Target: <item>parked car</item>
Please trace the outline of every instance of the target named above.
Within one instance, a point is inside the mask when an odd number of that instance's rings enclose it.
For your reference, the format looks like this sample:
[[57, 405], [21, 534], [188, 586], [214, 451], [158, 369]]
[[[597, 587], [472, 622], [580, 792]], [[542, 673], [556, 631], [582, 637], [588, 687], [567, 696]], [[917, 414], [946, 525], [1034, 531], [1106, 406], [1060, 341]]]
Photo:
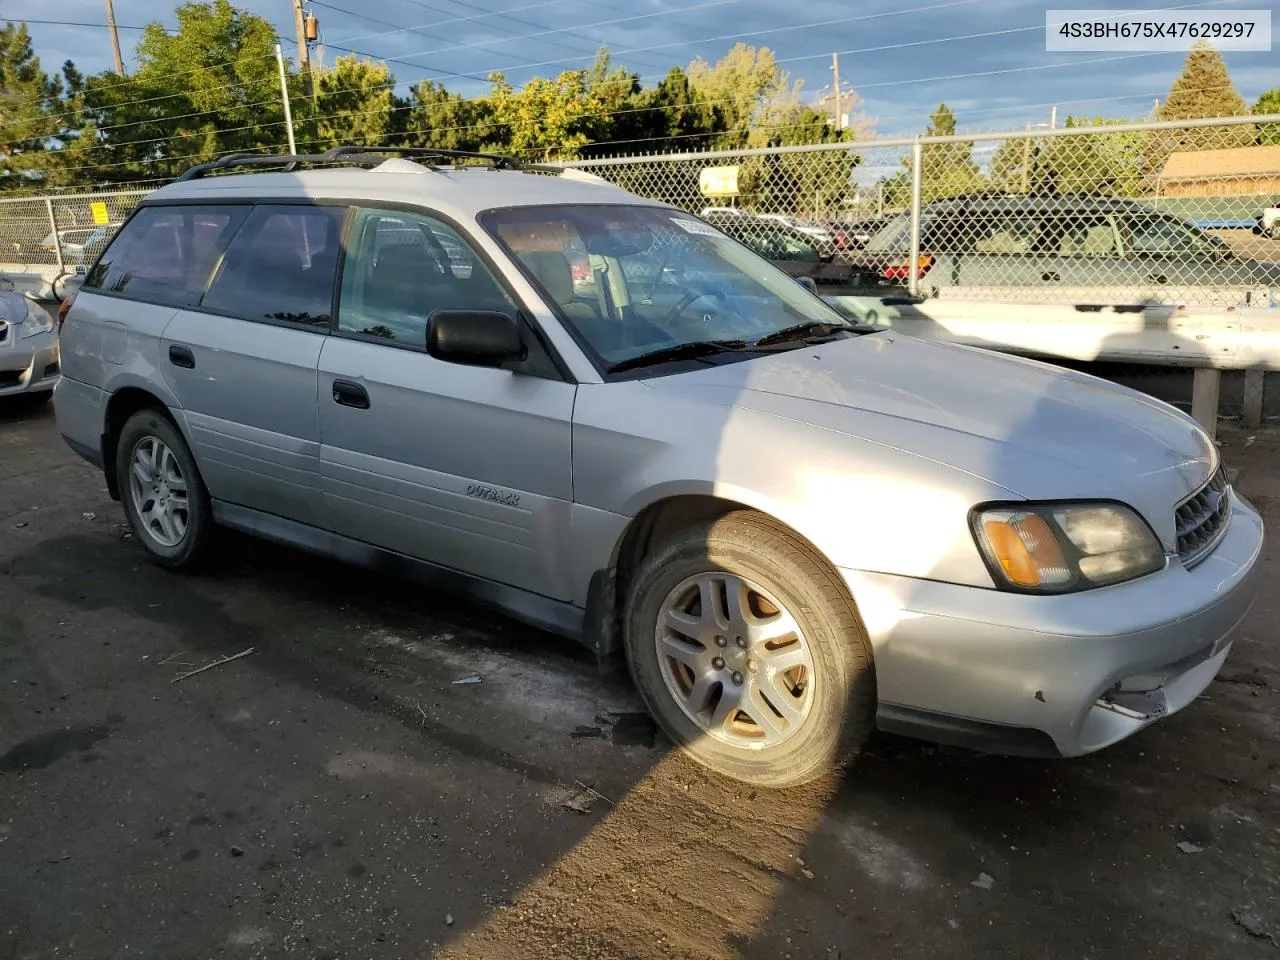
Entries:
[[811, 279], [823, 295], [865, 295], [900, 299], [910, 296], [905, 286], [889, 280], [875, 269], [838, 260], [836, 254], [822, 251], [813, 237], [786, 223], [770, 218], [736, 215], [732, 216], [710, 215], [706, 221], [765, 258], [792, 277]]
[[[1257, 292], [1266, 303], [1266, 292], [1280, 284], [1280, 264], [1240, 258], [1225, 242], [1182, 220], [1135, 201], [1112, 198], [1080, 198], [1012, 197], [982, 195], [927, 204], [922, 210], [919, 271], [923, 289], [932, 295], [954, 287], [987, 291], [1000, 288], [1059, 288], [1095, 292], [1100, 301], [1136, 302], [1166, 296], [1178, 297], [1188, 288], [1216, 288], [1223, 303], [1234, 303]], [[861, 262], [878, 269], [891, 280], [910, 278], [910, 214], [903, 214], [890, 221], [861, 250]]]
[[831, 231], [836, 249], [842, 251], [852, 251], [860, 249], [866, 245], [874, 234], [884, 227], [886, 221], [882, 219], [871, 219], [855, 221], [830, 221], [827, 225]]
[[18, 292], [0, 290], [0, 400], [22, 396], [39, 403], [48, 402], [60, 378], [59, 353], [53, 318], [44, 306]]
[[115, 223], [89, 228], [72, 228], [49, 234], [41, 243], [42, 249], [55, 256], [60, 246], [64, 264], [81, 265], [91, 263], [104, 248], [113, 231], [119, 224]]
[[[581, 640], [600, 658], [622, 652], [642, 698], [672, 741], [712, 770], [772, 787], [806, 781], [853, 756], [874, 727], [1009, 754], [1071, 757], [1104, 748], [1191, 704], [1220, 670], [1257, 588], [1264, 528], [1257, 512], [1230, 484], [1219, 449], [1191, 417], [1134, 391], [1042, 363], [886, 332], [864, 334], [779, 268], [702, 220], [575, 170], [523, 172], [515, 161], [451, 169], [354, 148], [305, 159], [233, 156], [195, 168], [143, 200], [94, 266], [64, 313], [65, 372], [54, 397], [59, 428], [70, 447], [102, 470], [140, 545], [157, 564], [180, 570], [199, 566], [220, 524], [478, 598], [527, 621]], [[566, 255], [571, 241], [584, 247], [606, 281], [591, 297], [576, 293]], [[454, 273], [440, 234], [472, 255], [469, 276]], [[388, 233], [417, 229], [422, 244], [383, 243]]]
[[763, 213], [756, 216], [788, 226], [810, 237], [823, 253], [829, 253], [835, 250], [834, 234], [827, 224], [813, 222], [791, 215], [772, 213]]

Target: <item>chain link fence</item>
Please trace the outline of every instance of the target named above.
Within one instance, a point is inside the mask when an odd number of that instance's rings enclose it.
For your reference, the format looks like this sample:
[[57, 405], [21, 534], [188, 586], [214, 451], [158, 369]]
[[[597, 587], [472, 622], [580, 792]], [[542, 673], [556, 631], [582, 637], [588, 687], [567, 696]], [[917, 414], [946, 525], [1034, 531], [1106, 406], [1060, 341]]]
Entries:
[[[1088, 304], [1163, 304], [1197, 306], [1276, 305], [1280, 285], [1280, 144], [1258, 144], [1261, 118], [1236, 117], [1181, 123], [1142, 123], [949, 136], [584, 161], [573, 163], [642, 196], [650, 197], [757, 232], [770, 256], [825, 257], [874, 270], [926, 296]], [[774, 228], [768, 235], [755, 229], [766, 222]]]
[[69, 194], [44, 197], [0, 200], [0, 267], [12, 270], [23, 267], [38, 267], [62, 268], [65, 273], [85, 270], [97, 257], [123, 221], [146, 193], [141, 191], [89, 194]]
[[[827, 261], [835, 270], [877, 276], [927, 298], [1015, 301], [1033, 304], [1185, 306], [1214, 308], [1280, 307], [1280, 144], [1274, 135], [1280, 115], [1165, 123], [1129, 123], [803, 145], [569, 161], [565, 164], [599, 175], [630, 191], [701, 215], [772, 260]], [[145, 191], [0, 200], [0, 270], [28, 264], [71, 273], [86, 270]], [[1168, 368], [1148, 368], [1143, 388], [1182, 403], [1189, 373]], [[1246, 392], [1230, 376], [1223, 383], [1222, 412], [1228, 418], [1247, 416]], [[1269, 373], [1263, 419], [1280, 417], [1280, 383]]]

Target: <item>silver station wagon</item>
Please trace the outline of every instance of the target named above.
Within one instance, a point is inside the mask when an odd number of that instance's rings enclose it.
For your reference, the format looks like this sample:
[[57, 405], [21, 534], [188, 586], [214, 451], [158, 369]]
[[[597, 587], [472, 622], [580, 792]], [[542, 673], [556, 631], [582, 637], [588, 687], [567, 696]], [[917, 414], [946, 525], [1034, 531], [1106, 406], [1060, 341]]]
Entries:
[[1263, 527], [1257, 512], [1231, 486], [1215, 445], [1189, 416], [1142, 394], [1050, 365], [853, 326], [812, 292], [703, 220], [571, 169], [525, 168], [501, 158], [343, 148], [307, 157], [231, 157], [195, 168], [149, 196], [112, 240], [65, 311], [56, 417], [69, 446], [102, 469], [141, 545], [160, 565], [186, 569], [201, 561], [219, 525], [429, 582], [582, 642], [605, 662], [621, 656], [664, 733], [705, 766], [750, 783], [776, 787], [807, 781], [852, 758], [874, 728], [1015, 756], [1070, 757], [1106, 747], [1192, 702], [1220, 670], [1256, 590]]

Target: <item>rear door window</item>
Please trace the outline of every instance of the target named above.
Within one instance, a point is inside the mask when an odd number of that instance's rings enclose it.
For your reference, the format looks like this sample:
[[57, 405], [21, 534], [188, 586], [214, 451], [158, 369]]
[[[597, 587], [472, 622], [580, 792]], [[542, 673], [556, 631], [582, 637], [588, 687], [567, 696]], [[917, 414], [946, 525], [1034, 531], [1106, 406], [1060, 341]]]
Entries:
[[200, 305], [205, 309], [246, 320], [286, 322], [327, 329], [330, 321], [346, 206], [257, 205], [230, 245]]
[[94, 289], [163, 305], [190, 306], [199, 302], [211, 273], [230, 240], [249, 212], [247, 206], [218, 205], [214, 206], [156, 206], [143, 208], [123, 227], [86, 278], [81, 289]]

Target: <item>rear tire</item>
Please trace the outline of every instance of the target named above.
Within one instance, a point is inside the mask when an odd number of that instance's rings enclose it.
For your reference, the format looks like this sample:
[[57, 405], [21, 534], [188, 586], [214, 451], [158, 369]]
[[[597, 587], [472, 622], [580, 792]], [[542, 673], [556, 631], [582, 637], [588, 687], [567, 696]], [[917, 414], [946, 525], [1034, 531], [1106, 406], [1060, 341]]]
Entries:
[[172, 421], [156, 409], [145, 409], [131, 415], [121, 431], [116, 450], [115, 465], [120, 494], [131, 529], [154, 562], [169, 569], [184, 570], [194, 569], [205, 557], [215, 532], [208, 493], [186, 442]]
[[645, 703], [666, 735], [694, 760], [726, 776], [758, 786], [774, 788], [805, 783], [841, 766], [855, 755], [874, 727], [875, 683], [870, 643], [845, 586], [811, 547], [786, 528], [761, 514], [740, 511], [692, 526], [670, 538], [645, 557], [632, 580], [625, 610], [625, 647], [631, 674]]

